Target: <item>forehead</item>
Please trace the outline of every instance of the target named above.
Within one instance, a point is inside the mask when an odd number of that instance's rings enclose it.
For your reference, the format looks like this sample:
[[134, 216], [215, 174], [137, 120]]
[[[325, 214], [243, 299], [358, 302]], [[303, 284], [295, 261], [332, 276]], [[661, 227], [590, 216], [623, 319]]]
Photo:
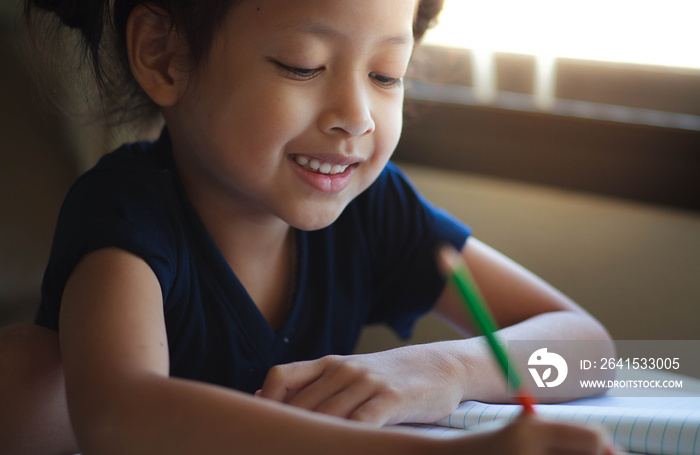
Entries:
[[345, 40], [357, 42], [370, 41], [382, 44], [413, 44], [412, 28], [419, 0], [245, 0], [232, 11], [236, 22], [244, 24], [246, 29], [271, 38], [298, 35], [306, 35], [336, 40]]

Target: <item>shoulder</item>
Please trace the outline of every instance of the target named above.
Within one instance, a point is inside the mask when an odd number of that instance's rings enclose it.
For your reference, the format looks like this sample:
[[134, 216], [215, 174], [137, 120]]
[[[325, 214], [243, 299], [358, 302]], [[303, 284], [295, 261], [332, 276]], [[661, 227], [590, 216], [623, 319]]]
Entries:
[[392, 162], [388, 162], [378, 177], [362, 195], [358, 199], [371, 199], [380, 202], [387, 197], [400, 197], [412, 194], [418, 196], [418, 192], [410, 180], [400, 168]]
[[440, 234], [466, 238], [470, 230], [463, 223], [444, 210], [435, 206], [423, 196], [410, 179], [396, 164], [389, 162], [374, 183], [354, 201], [356, 206], [354, 210], [364, 213], [367, 222], [371, 224], [375, 232], [380, 233], [382, 228], [387, 230], [387, 235], [395, 237], [398, 232], [403, 232], [407, 235], [421, 235], [423, 229], [443, 231]]
[[158, 232], [161, 237], [177, 224], [181, 213], [181, 197], [177, 183], [177, 177], [168, 159], [169, 155], [161, 150], [163, 140], [154, 143], [146, 142], [126, 144], [106, 155], [91, 169], [78, 178], [69, 191], [62, 206], [54, 239], [64, 242], [68, 240], [81, 242], [101, 236], [131, 235], [135, 232], [148, 236]]
[[174, 181], [173, 176], [164, 162], [154, 153], [156, 148], [153, 143], [141, 142], [132, 144], [126, 144], [106, 155], [91, 169], [81, 176], [72, 186], [67, 196], [64, 204], [69, 206], [73, 203], [95, 203], [96, 209], [100, 207], [109, 208], [103, 204], [109, 202], [116, 203], [120, 201], [133, 204], [148, 203], [152, 200], [172, 196], [174, 188]]
[[[387, 266], [392, 267], [398, 262], [406, 259], [406, 255], [417, 249], [429, 251], [432, 259], [434, 249], [440, 244], [449, 243], [458, 248], [462, 246], [471, 232], [469, 227], [443, 209], [436, 207], [423, 197], [405, 173], [397, 166], [390, 162], [368, 189], [357, 197], [346, 209], [339, 219], [337, 225], [346, 228], [342, 232], [354, 238], [360, 238], [372, 252], [375, 264], [389, 261]], [[391, 262], [393, 256], [396, 262]]]
[[131, 253], [146, 261], [158, 277], [164, 290], [169, 289], [174, 278], [178, 262], [178, 253], [184, 238], [182, 224], [183, 210], [175, 176], [157, 155], [155, 145], [150, 143], [138, 143], [125, 145], [105, 156], [90, 170], [85, 173], [74, 183], [65, 199], [59, 215], [48, 265], [44, 276], [43, 299], [59, 303], [67, 279], [81, 259], [92, 252], [107, 248], [117, 248]]
[[374, 224], [395, 220], [406, 215], [413, 207], [422, 205], [426, 202], [403, 171], [393, 163], [389, 162], [374, 182], [361, 194], [357, 197], [349, 207], [351, 212], [363, 215], [366, 219], [365, 221]]
[[[136, 232], [140, 235], [153, 236], [157, 233], [161, 236], [178, 225], [182, 214], [182, 196], [179, 190], [177, 176], [171, 160], [167, 141], [162, 138], [156, 142], [140, 142], [124, 145], [103, 157], [95, 166], [80, 177], [71, 188], [64, 202], [59, 218], [57, 237], [61, 235], [108, 236], [120, 232], [126, 235]], [[62, 232], [63, 227], [71, 232]]]

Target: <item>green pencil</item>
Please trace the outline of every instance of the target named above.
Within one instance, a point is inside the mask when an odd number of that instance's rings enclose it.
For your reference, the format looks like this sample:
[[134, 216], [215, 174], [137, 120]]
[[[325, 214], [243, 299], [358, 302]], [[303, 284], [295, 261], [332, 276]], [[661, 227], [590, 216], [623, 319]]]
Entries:
[[493, 317], [490, 312], [481, 293], [475, 283], [460, 253], [450, 246], [440, 248], [438, 255], [438, 263], [459, 296], [467, 312], [472, 318], [485, 337], [497, 361], [511, 386], [516, 392], [516, 397], [526, 413], [535, 414], [534, 406], [535, 401], [522, 384], [519, 376], [512, 365], [509, 372], [509, 359], [504, 349], [495, 334], [498, 329]]

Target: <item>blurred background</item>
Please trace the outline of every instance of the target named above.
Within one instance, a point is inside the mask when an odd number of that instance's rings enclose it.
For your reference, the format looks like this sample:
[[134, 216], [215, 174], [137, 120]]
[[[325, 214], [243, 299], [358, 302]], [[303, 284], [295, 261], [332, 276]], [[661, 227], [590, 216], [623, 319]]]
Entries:
[[[529, 268], [565, 292], [605, 324], [616, 339], [700, 339], [700, 65], [700, 29], [694, 22], [700, 15], [698, 0], [596, 0], [586, 1], [530, 0], [447, 0], [439, 22], [416, 51], [407, 88], [407, 118], [402, 140], [395, 155], [425, 194], [472, 226], [474, 235]], [[429, 317], [419, 325], [416, 336], [419, 341], [454, 336]], [[392, 338], [376, 328], [377, 336], [368, 336], [367, 350], [379, 341], [390, 347]]]
[[[407, 82], [406, 125], [395, 158], [426, 196], [473, 227], [475, 236], [542, 276], [599, 318], [617, 339], [700, 339], [700, 28], [692, 21], [700, 15], [700, 1], [590, 0], [584, 2], [492, 0], [448, 0], [440, 22], [417, 50]], [[19, 0], [0, 2], [0, 133], [4, 147], [0, 169], [0, 325], [31, 320], [40, 298], [40, 285], [60, 205], [72, 181], [105, 153], [124, 140], [137, 139], [133, 133], [91, 124], [87, 118], [53, 113], [40, 101], [25, 60], [26, 38], [19, 14]], [[367, 329], [358, 350], [365, 351], [397, 346], [400, 342], [383, 327]], [[431, 317], [417, 326], [414, 343], [457, 336]], [[82, 106], [81, 88], [58, 83], [48, 88], [70, 111]]]

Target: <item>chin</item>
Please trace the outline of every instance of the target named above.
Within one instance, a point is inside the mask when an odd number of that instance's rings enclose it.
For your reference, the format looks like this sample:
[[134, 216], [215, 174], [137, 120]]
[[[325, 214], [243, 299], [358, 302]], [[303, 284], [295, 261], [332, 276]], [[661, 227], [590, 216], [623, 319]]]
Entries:
[[287, 223], [292, 227], [299, 230], [306, 231], [313, 231], [322, 229], [328, 227], [338, 218], [336, 217], [330, 220], [299, 220], [299, 222], [293, 222]]
[[297, 213], [292, 216], [285, 219], [286, 222], [291, 226], [296, 229], [304, 231], [313, 231], [322, 229], [327, 227], [336, 221], [341, 214], [344, 208], [334, 210], [326, 210], [320, 213], [318, 211]]

